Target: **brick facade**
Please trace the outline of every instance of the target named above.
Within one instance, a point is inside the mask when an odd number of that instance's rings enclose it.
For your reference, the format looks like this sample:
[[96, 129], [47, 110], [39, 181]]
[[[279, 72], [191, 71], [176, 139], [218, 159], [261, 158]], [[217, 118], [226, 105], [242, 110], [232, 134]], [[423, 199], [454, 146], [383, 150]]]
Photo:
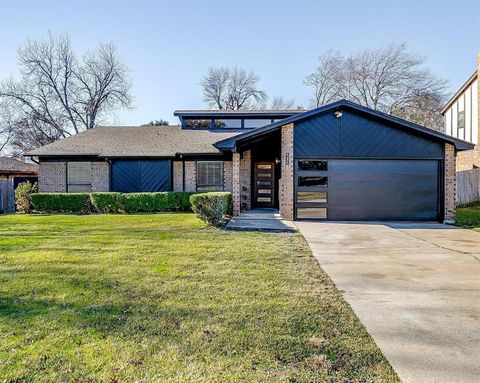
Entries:
[[251, 150], [243, 152], [240, 161], [240, 195], [241, 199], [240, 210], [247, 210], [251, 209], [251, 174], [252, 170], [251, 159]]
[[455, 147], [450, 144], [445, 144], [445, 180], [444, 191], [445, 195], [444, 204], [444, 218], [445, 222], [455, 222], [456, 195], [456, 158]]
[[195, 192], [196, 190], [196, 161], [185, 161], [185, 191]]
[[110, 191], [110, 164], [104, 161], [102, 162], [92, 162], [92, 173], [91, 190], [94, 192], [106, 192]]
[[173, 191], [183, 191], [183, 162], [181, 161], [173, 161]]
[[232, 192], [233, 188], [233, 182], [232, 165], [232, 161], [224, 161], [224, 191], [231, 192]]
[[293, 220], [294, 216], [294, 181], [293, 177], [294, 171], [294, 149], [293, 138], [294, 124], [289, 124], [281, 127], [281, 178], [279, 182], [280, 194], [279, 198], [280, 204], [280, 213], [283, 219]]
[[240, 173], [240, 153], [233, 153], [232, 156], [232, 208], [234, 217], [240, 215], [241, 199]]
[[38, 176], [38, 180], [39, 192], [67, 192], [67, 187], [66, 176], [67, 178], [66, 162], [41, 162], [39, 165]]

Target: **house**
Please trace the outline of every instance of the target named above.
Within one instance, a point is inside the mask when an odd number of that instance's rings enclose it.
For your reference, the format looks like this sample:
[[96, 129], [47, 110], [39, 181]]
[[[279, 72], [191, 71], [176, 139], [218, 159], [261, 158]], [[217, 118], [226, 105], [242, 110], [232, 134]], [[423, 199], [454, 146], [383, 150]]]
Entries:
[[475, 149], [459, 153], [457, 160], [457, 171], [467, 170], [480, 167], [480, 115], [479, 111], [480, 107], [480, 52], [477, 57], [477, 69], [463, 85], [453, 96], [444, 107], [442, 111], [445, 123], [445, 132], [451, 136], [465, 140], [475, 145]]
[[18, 159], [14, 158], [4, 157], [0, 157], [0, 179], [7, 179], [12, 181], [14, 188], [21, 182], [29, 181], [32, 183], [37, 182], [38, 165], [31, 163], [27, 163]]
[[181, 121], [180, 126], [114, 127], [99, 127], [53, 143], [27, 153], [39, 159], [39, 187], [42, 192], [114, 191], [123, 192], [181, 190], [190, 191], [224, 190], [232, 192], [234, 214], [253, 208], [278, 208], [284, 219], [449, 221], [454, 219], [455, 205], [455, 172], [457, 152], [474, 149], [472, 143], [343, 100], [308, 111], [178, 111], [174, 113]]

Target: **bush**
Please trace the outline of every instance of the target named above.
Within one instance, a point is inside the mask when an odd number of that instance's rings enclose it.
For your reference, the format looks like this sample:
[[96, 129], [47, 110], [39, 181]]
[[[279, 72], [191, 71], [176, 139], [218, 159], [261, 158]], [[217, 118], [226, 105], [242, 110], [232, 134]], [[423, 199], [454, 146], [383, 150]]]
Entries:
[[34, 211], [38, 212], [59, 213], [87, 213], [91, 212], [90, 197], [89, 193], [38, 193], [30, 195], [30, 201]]
[[122, 213], [125, 211], [124, 204], [124, 199], [122, 194], [114, 192], [96, 192], [90, 194], [91, 204], [94, 210], [98, 213]]
[[189, 192], [160, 192], [138, 193], [96, 192], [92, 193], [40, 193], [30, 200], [36, 212], [46, 212], [53, 213], [57, 212], [86, 213], [93, 211], [100, 213], [143, 213], [166, 212], [182, 212], [191, 211], [190, 196], [195, 193]]
[[15, 191], [15, 198], [16, 208], [17, 212], [22, 213], [27, 213], [31, 210], [30, 195], [38, 192], [38, 187], [37, 183], [31, 184], [28, 180], [27, 182], [19, 183]]
[[231, 193], [227, 192], [212, 192], [208, 193], [204, 193], [192, 195], [190, 198], [192, 209], [199, 218], [209, 224], [216, 226], [220, 226], [224, 224], [226, 215], [230, 214], [231, 211], [232, 199]]

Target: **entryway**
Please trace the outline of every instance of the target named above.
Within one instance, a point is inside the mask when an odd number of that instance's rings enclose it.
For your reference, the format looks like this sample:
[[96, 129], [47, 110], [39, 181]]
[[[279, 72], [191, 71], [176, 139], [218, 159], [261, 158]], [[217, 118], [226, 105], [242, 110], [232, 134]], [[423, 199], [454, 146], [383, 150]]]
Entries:
[[274, 180], [275, 176], [275, 162], [254, 162], [253, 189], [253, 206], [257, 208], [273, 208], [275, 201], [275, 184]]
[[296, 231], [297, 229], [293, 222], [282, 220], [277, 209], [269, 208], [262, 208], [258, 209], [255, 209], [244, 211], [238, 216], [232, 217], [226, 227], [227, 229], [236, 230], [267, 231], [286, 232]]

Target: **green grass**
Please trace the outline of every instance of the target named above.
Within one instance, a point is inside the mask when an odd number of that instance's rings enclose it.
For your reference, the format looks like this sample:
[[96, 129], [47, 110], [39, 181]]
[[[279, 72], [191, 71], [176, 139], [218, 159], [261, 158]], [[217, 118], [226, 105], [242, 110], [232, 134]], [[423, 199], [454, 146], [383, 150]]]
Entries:
[[13, 382], [398, 382], [397, 377], [377, 347], [312, 256], [300, 234], [273, 234], [224, 231], [207, 227], [191, 214], [157, 215], [22, 216], [12, 215], [0, 217], [0, 381]]
[[472, 204], [457, 208], [456, 215], [456, 225], [459, 226], [473, 229], [480, 232], [480, 203], [477, 202]]

